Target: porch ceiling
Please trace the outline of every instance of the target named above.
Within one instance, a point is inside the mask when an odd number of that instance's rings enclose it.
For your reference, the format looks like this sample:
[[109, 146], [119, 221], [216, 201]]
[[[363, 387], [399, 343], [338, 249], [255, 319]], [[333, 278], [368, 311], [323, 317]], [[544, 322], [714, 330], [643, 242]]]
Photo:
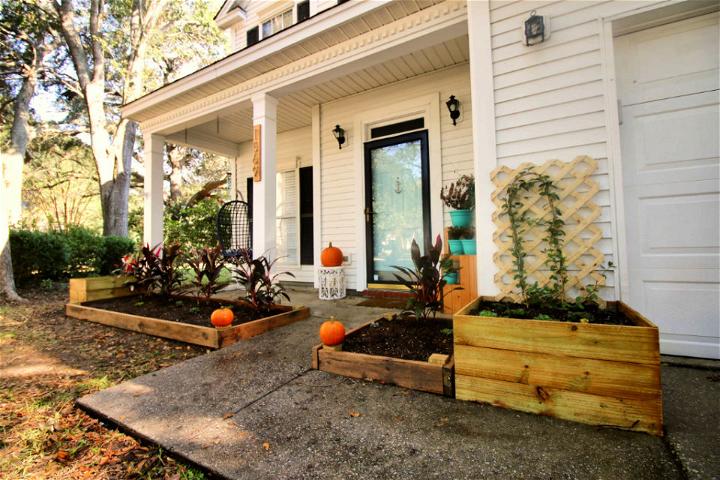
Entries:
[[[291, 94], [280, 98], [278, 109], [278, 133], [311, 125], [311, 106], [325, 103], [419, 75], [469, 62], [468, 35], [459, 37], [385, 62]], [[212, 137], [236, 143], [252, 140], [252, 105], [244, 105], [220, 115], [218, 119], [196, 126], [187, 131], [200, 134], [205, 138]]]
[[[315, 35], [274, 53], [265, 55], [253, 61], [242, 62], [243, 55], [248, 58], [263, 50], [256, 50], [265, 46], [265, 42], [235, 53], [205, 68], [215, 70], [215, 75], [212, 80], [200, 83], [196, 80], [205, 72], [201, 70], [179, 80], [128, 104], [124, 108], [134, 120], [144, 121], [224, 90], [228, 88], [348, 40], [439, 3], [445, 0], [404, 0], [390, 3], [331, 28], [327, 28]], [[279, 40], [294, 29], [289, 29], [271, 37], [268, 41]], [[139, 101], [152, 103], [146, 108], [140, 108]], [[306, 27], [305, 23], [297, 28]], [[306, 24], [312, 23], [313, 17]], [[152, 102], [153, 97], [158, 100]]]

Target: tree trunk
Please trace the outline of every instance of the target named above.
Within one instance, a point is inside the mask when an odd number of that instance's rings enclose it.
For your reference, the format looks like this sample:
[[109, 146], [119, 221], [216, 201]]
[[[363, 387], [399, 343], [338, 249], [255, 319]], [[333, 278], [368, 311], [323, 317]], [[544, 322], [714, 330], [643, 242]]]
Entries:
[[169, 177], [170, 189], [170, 196], [169, 198], [172, 203], [179, 202], [181, 195], [180, 187], [182, 183], [182, 164], [184, 157], [183, 152], [175, 145], [166, 143], [166, 150], [171, 169], [171, 172]]
[[[12, 267], [11, 254], [9, 239], [8, 210], [9, 200], [8, 196], [9, 192], [5, 188], [0, 197], [0, 299], [12, 302], [16, 302], [25, 301], [17, 293], [16, 291]], [[0, 163], [0, 184], [4, 184], [4, 170]]]
[[42, 62], [44, 55], [39, 52], [33, 66], [27, 66], [20, 90], [14, 102], [14, 111], [9, 148], [3, 155], [3, 161], [5, 165], [4, 180], [3, 184], [7, 190], [7, 210], [9, 225], [15, 225], [21, 220], [22, 210], [22, 190], [24, 161], [30, 136], [30, 103], [35, 91], [37, 80], [37, 65]]

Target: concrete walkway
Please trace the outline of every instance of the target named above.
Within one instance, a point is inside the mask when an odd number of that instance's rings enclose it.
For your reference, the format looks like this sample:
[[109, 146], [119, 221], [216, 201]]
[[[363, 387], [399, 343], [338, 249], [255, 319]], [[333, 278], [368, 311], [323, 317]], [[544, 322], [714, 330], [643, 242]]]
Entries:
[[135, 379], [78, 400], [79, 406], [220, 476], [239, 479], [446, 479], [514, 478], [551, 479], [574, 478], [631, 479], [720, 478], [720, 370], [692, 368], [666, 365], [662, 368], [667, 436], [663, 440], [649, 435], [583, 425], [346, 378], [310, 370], [310, 347], [317, 343], [318, 326], [332, 313], [350, 328], [375, 318], [388, 310], [356, 306], [358, 297], [336, 302], [321, 302], [307, 292], [292, 292], [293, 303], [311, 306], [311, 318], [235, 345]]

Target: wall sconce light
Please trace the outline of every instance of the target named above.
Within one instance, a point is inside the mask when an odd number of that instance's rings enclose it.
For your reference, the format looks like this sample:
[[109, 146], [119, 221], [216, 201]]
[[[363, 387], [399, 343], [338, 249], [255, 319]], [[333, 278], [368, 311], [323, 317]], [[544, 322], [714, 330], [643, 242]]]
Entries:
[[338, 125], [336, 125], [336, 126], [332, 131], [333, 134], [337, 141], [338, 141], [339, 149], [341, 149], [346, 140], [345, 135], [345, 130]]
[[456, 125], [456, 121], [460, 115], [460, 109], [459, 111], [460, 102], [456, 99], [454, 95], [451, 95], [449, 99], [446, 103], [448, 109], [450, 113], [450, 117], [453, 121], [453, 125]]
[[546, 26], [545, 17], [537, 15], [534, 9], [524, 23], [523, 35], [526, 47], [544, 42], [548, 36], [549, 32]]

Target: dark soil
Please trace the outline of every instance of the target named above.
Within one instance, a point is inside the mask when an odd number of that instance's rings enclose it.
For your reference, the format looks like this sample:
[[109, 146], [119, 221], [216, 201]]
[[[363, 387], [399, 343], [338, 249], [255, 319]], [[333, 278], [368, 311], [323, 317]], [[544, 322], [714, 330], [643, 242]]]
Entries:
[[453, 348], [452, 321], [443, 319], [427, 320], [419, 320], [412, 318], [394, 316], [392, 320], [381, 319], [346, 338], [343, 347], [344, 351], [384, 356], [409, 360], [426, 361], [433, 353], [452, 354]]
[[202, 326], [212, 327], [210, 320], [211, 315], [214, 310], [221, 307], [228, 307], [232, 309], [235, 317], [232, 325], [237, 325], [261, 318], [282, 313], [287, 310], [281, 309], [274, 309], [269, 312], [257, 312], [249, 307], [218, 301], [208, 301], [198, 302], [192, 299], [168, 299], [156, 296], [148, 296], [142, 297], [132, 296], [86, 302], [84, 305], [91, 307], [142, 316]]
[[[527, 307], [523, 304], [508, 302], [483, 301], [479, 303], [478, 307], [470, 312], [471, 315], [478, 315], [482, 312], [493, 312], [499, 317], [561, 321], [579, 323], [587, 318], [588, 323], [635, 326], [634, 322], [621, 313], [617, 309], [609, 306], [606, 310], [596, 305], [588, 305], [581, 309], [574, 306], [570, 308]], [[480, 315], [489, 317], [494, 315]], [[549, 317], [543, 319], [543, 315]]]

